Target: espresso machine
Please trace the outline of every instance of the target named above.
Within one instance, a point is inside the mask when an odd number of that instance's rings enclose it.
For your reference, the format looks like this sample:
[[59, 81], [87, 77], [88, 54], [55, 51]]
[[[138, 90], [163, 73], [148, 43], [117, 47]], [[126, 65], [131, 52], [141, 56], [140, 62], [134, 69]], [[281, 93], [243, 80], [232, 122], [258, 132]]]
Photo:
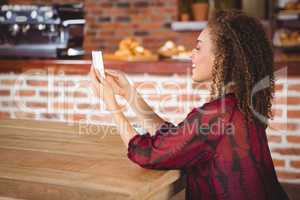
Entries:
[[6, 4], [0, 6], [0, 57], [11, 58], [52, 58], [79, 57], [84, 55], [83, 45], [84, 31], [84, 27], [85, 23], [83, 5], [81, 4], [55, 5], [50, 6], [40, 5], [12, 5]]

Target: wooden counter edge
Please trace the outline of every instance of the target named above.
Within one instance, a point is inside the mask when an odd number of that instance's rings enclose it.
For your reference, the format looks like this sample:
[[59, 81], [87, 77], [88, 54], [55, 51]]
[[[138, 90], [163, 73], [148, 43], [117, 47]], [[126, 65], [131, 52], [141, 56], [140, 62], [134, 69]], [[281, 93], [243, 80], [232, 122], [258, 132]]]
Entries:
[[[89, 72], [91, 64], [90, 60], [29, 60], [5, 60], [1, 59], [0, 62], [0, 73], [8, 73], [12, 72], [16, 73], [29, 74], [37, 72], [43, 73], [64, 74], [86, 74]], [[159, 61], [139, 62], [110, 61], [107, 61], [104, 63], [107, 69], [115, 69], [124, 71], [125, 73], [136, 74], [141, 74], [145, 73], [157, 75], [170, 75], [174, 74], [185, 75], [190, 75], [192, 70], [191, 63], [190, 61], [164, 60]], [[275, 59], [275, 70], [281, 69], [288, 66], [288, 76], [300, 76], [300, 59], [295, 59], [291, 60], [287, 59]]]

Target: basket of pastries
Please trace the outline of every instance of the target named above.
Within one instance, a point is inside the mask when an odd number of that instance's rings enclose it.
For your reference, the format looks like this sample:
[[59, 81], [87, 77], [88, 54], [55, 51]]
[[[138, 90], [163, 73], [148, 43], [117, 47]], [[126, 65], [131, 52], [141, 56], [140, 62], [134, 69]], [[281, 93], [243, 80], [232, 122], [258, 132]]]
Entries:
[[273, 42], [274, 46], [279, 48], [283, 50], [284, 51], [300, 51], [300, 33], [297, 31], [290, 30], [284, 29], [279, 29], [281, 30], [277, 30], [274, 35]]
[[298, 1], [290, 1], [286, 2], [286, 3], [283, 8], [283, 10], [288, 11], [300, 11], [300, 2]]
[[161, 58], [175, 59], [184, 60], [190, 60], [192, 52], [191, 51], [187, 51], [185, 47], [182, 45], [177, 45], [172, 41], [168, 40], [170, 41], [165, 42], [158, 50], [158, 54], [160, 57]]
[[158, 60], [158, 56], [154, 54], [149, 50], [143, 47], [137, 39], [132, 37], [130, 37], [124, 39], [120, 41], [118, 50], [116, 51], [112, 54], [105, 54], [104, 57], [107, 60], [130, 61], [156, 61]]

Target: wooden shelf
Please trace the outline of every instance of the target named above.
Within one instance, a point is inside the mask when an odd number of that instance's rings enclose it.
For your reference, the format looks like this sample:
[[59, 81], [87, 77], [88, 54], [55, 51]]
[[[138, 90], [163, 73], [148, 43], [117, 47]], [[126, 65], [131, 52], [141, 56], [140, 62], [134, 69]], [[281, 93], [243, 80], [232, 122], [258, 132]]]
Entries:
[[207, 25], [207, 21], [175, 21], [171, 23], [171, 29], [174, 31], [199, 31], [204, 29]]

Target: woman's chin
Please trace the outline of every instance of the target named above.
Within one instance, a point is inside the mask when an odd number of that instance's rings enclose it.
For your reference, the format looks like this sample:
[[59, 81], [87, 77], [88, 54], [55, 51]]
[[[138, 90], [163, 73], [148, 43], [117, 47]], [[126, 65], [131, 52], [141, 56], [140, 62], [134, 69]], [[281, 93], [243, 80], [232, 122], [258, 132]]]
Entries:
[[200, 77], [195, 76], [195, 74], [192, 74], [192, 77], [191, 77], [193, 81], [197, 82], [202, 80], [200, 78]]
[[205, 82], [207, 79], [204, 77], [198, 77], [194, 75], [191, 76], [193, 77], [191, 77], [194, 82]]

